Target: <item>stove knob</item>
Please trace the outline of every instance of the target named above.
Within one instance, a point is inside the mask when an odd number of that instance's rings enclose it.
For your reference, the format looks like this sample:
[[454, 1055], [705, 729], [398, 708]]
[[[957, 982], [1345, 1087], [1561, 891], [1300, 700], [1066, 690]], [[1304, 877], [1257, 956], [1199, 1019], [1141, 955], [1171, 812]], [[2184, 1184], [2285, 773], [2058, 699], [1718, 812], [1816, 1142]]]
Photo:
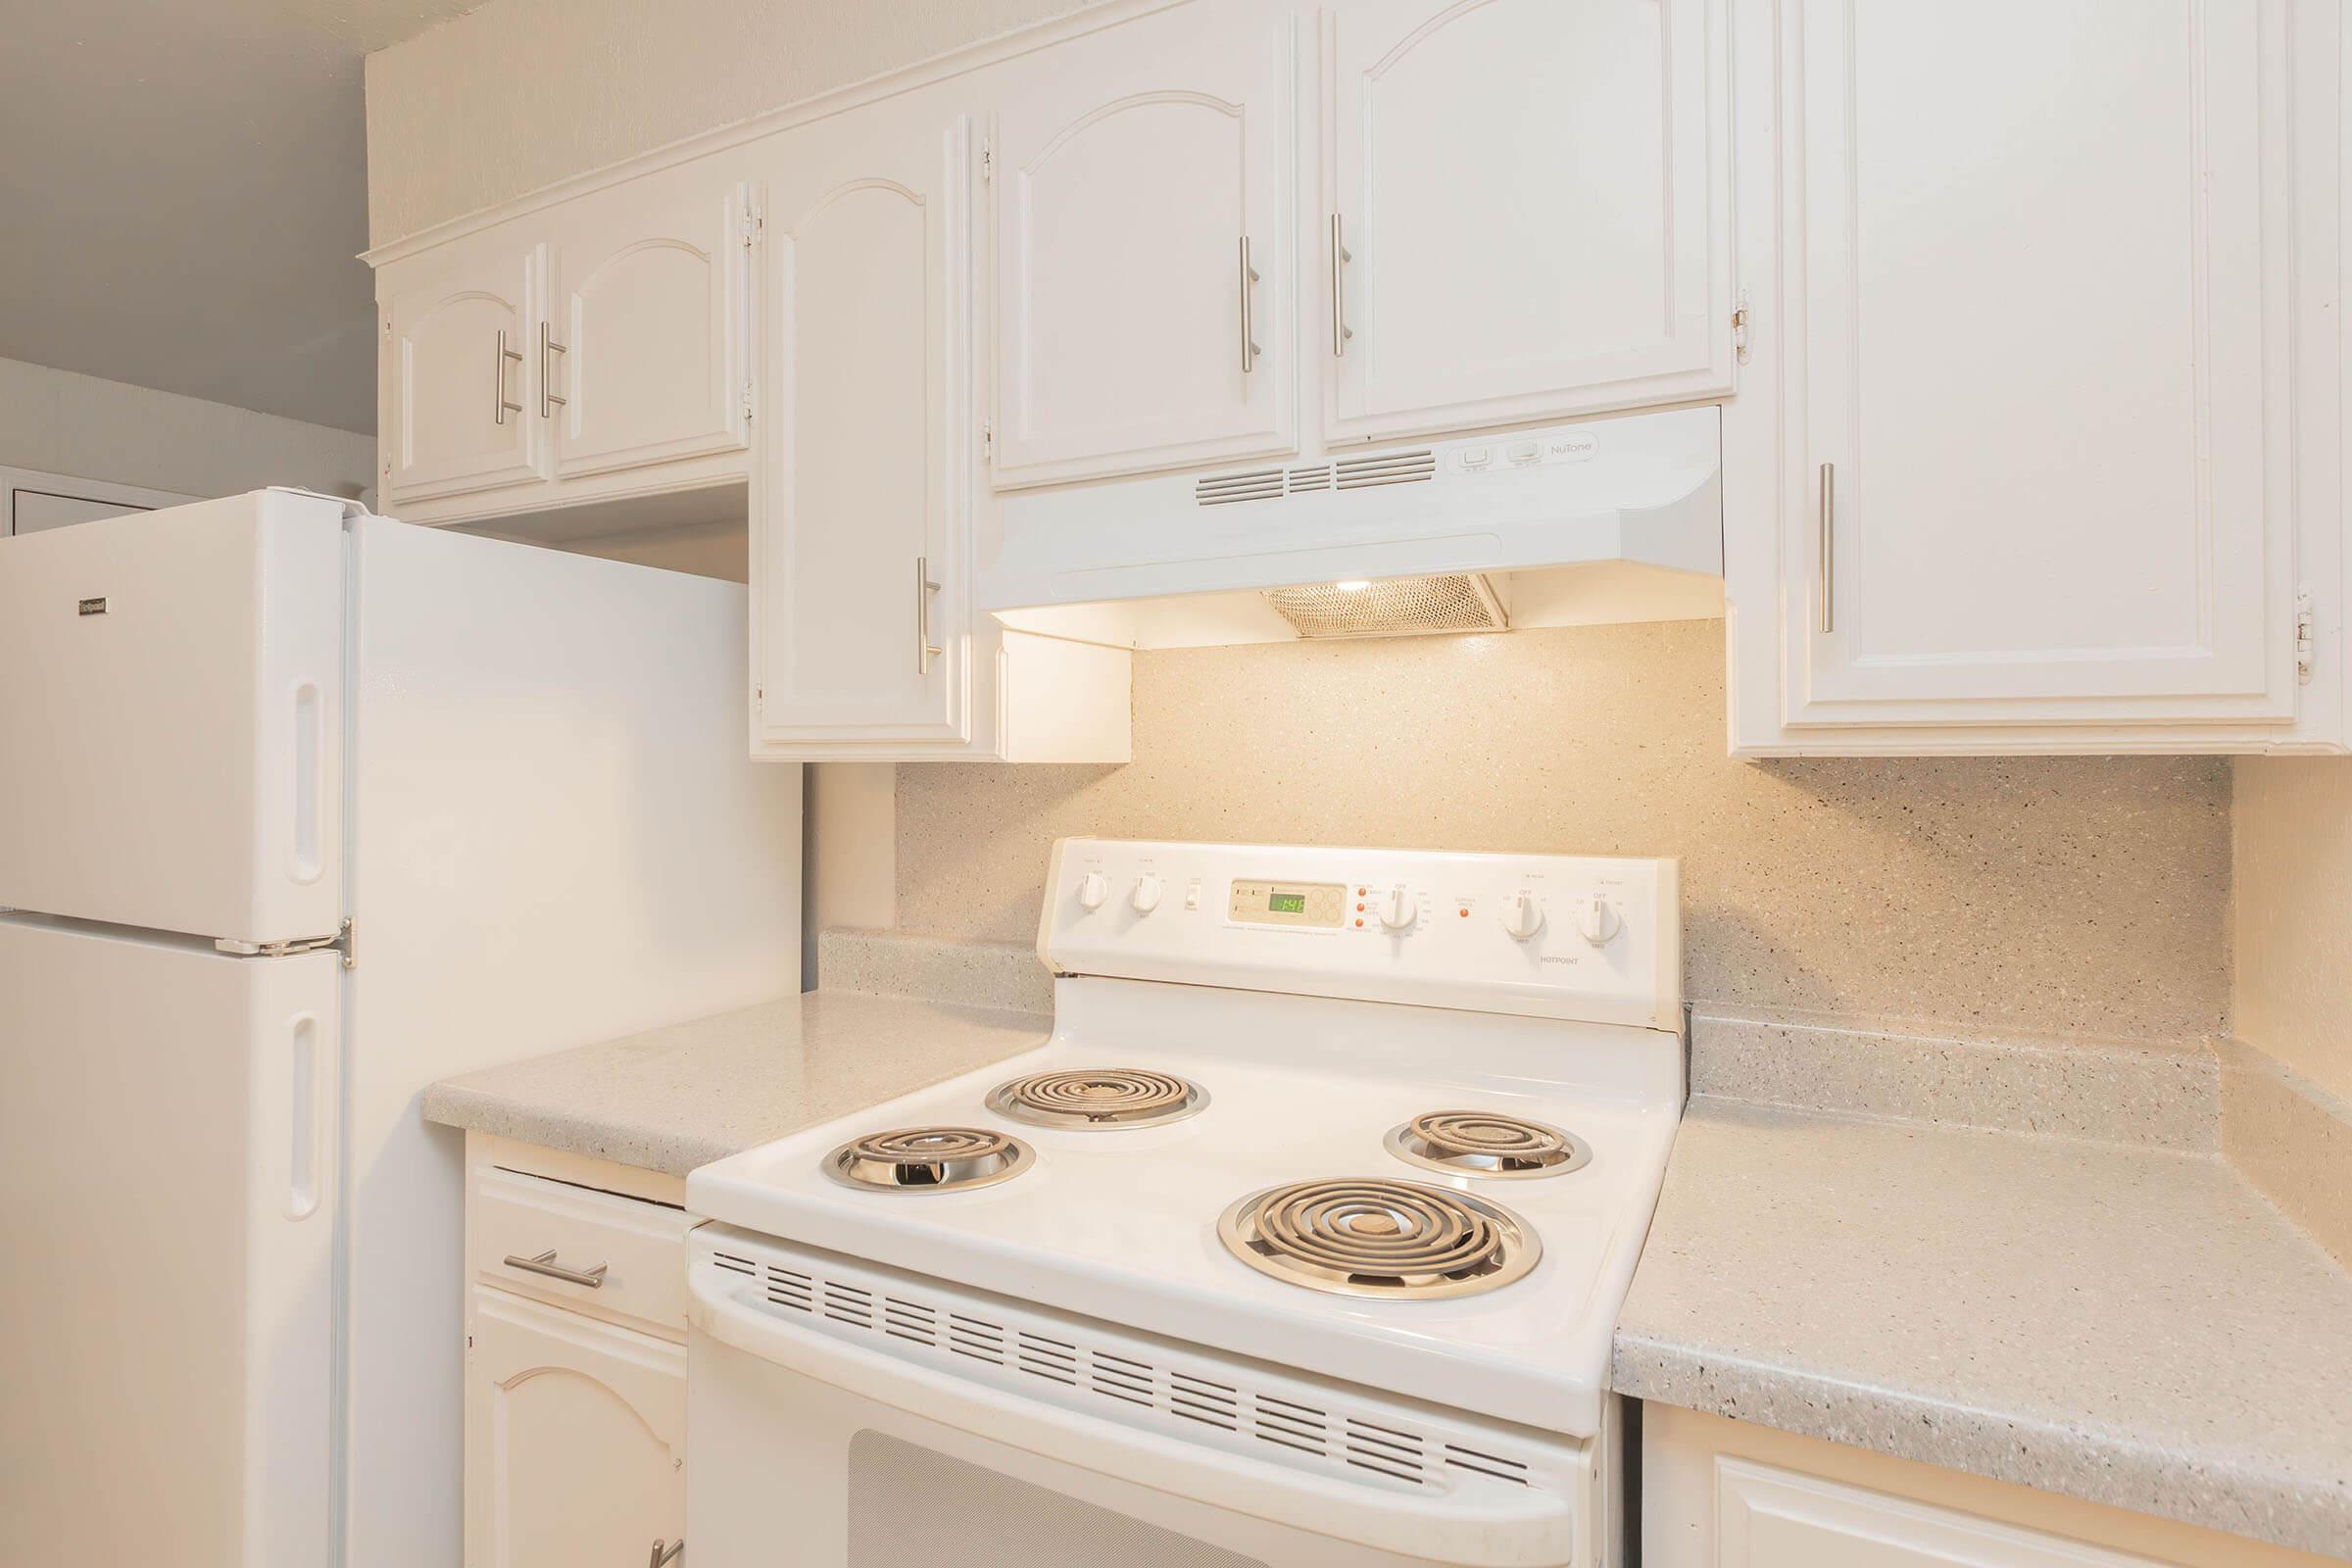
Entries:
[[1139, 913], [1148, 914], [1159, 905], [1163, 890], [1162, 880], [1152, 873], [1145, 873], [1138, 878], [1131, 897], [1132, 907]]
[[1508, 895], [1501, 901], [1500, 917], [1502, 926], [1512, 938], [1524, 942], [1535, 936], [1544, 924], [1544, 910], [1536, 896], [1530, 891], [1523, 889]]
[[1409, 930], [1417, 920], [1417, 906], [1411, 890], [1402, 884], [1397, 884], [1381, 895], [1378, 909], [1381, 925], [1392, 931]]
[[1622, 928], [1622, 919], [1603, 895], [1594, 894], [1586, 907], [1581, 911], [1578, 924], [1580, 933], [1587, 942], [1596, 947], [1603, 946], [1615, 937]]
[[1100, 908], [1107, 898], [1107, 884], [1102, 873], [1090, 871], [1083, 876], [1078, 886], [1078, 901], [1085, 911], [1092, 912]]

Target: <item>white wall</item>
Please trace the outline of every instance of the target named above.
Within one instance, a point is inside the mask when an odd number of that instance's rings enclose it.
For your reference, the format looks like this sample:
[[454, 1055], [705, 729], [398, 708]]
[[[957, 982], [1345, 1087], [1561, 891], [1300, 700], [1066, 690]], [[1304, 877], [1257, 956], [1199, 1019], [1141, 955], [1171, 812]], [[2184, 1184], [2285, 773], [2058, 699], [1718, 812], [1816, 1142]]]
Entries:
[[202, 496], [227, 495], [275, 483], [348, 495], [373, 490], [374, 437], [0, 358], [0, 464], [80, 478]]
[[2352, 1100], [2352, 759], [2239, 758], [2233, 767], [2233, 1031], [2241, 1040], [2346, 1100]]
[[647, 0], [495, 0], [368, 59], [366, 75], [371, 244], [379, 246], [456, 217], [694, 134], [911, 64], [1060, 13], [1080, 9], [1087, 0], [703, 0], [687, 8]]

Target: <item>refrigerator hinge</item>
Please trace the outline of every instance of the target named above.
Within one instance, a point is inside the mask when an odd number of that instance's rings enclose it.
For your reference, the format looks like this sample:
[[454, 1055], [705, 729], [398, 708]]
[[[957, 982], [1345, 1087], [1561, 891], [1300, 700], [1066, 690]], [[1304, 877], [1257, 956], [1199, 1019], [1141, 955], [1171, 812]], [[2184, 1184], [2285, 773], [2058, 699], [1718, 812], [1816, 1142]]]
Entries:
[[345, 969], [356, 968], [356, 950], [354, 942], [354, 921], [343, 921], [336, 936], [259, 943], [246, 942], [234, 939], [220, 939], [215, 942], [216, 951], [227, 956], [253, 957], [283, 957], [312, 953], [331, 951], [340, 954]]

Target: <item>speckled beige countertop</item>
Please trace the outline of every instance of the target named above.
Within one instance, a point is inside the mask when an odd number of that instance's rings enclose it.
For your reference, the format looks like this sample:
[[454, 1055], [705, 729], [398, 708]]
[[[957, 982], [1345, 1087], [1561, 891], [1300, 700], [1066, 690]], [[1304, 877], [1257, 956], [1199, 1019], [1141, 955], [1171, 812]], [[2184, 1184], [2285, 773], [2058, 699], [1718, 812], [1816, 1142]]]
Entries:
[[1832, 1115], [1702, 1098], [1690, 1102], [1617, 1337], [1613, 1379], [1619, 1392], [2336, 1556], [2352, 1556], [2352, 1279], [2224, 1161], [2210, 1154]]
[[821, 991], [442, 1081], [424, 1092], [423, 1114], [436, 1122], [675, 1175], [807, 1127], [905, 1094], [1040, 1045], [1052, 1027], [1049, 1015], [899, 997]]

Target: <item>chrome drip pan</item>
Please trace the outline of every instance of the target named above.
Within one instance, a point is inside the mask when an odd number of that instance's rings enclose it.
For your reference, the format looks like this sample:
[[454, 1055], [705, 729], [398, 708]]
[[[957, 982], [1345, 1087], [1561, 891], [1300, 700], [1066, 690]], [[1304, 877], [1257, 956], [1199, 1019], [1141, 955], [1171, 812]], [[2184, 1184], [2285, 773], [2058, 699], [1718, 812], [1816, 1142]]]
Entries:
[[1564, 1175], [1582, 1168], [1592, 1159], [1591, 1146], [1559, 1127], [1492, 1111], [1445, 1110], [1421, 1114], [1390, 1132], [1385, 1141], [1390, 1151], [1410, 1163], [1449, 1174], [1511, 1179]]
[[823, 1160], [824, 1173], [843, 1185], [864, 1192], [930, 1193], [971, 1190], [1009, 1180], [1034, 1163], [1034, 1152], [1026, 1144], [991, 1130], [962, 1127], [927, 1127], [897, 1130], [862, 1136], [832, 1151]]
[[1260, 1191], [1228, 1206], [1218, 1222], [1219, 1237], [1236, 1257], [1267, 1276], [1314, 1290], [1356, 1297], [1406, 1299], [1445, 1298], [1496, 1290], [1525, 1276], [1542, 1257], [1541, 1241], [1514, 1213], [1492, 1202], [1420, 1181], [1367, 1178], [1299, 1182]]

